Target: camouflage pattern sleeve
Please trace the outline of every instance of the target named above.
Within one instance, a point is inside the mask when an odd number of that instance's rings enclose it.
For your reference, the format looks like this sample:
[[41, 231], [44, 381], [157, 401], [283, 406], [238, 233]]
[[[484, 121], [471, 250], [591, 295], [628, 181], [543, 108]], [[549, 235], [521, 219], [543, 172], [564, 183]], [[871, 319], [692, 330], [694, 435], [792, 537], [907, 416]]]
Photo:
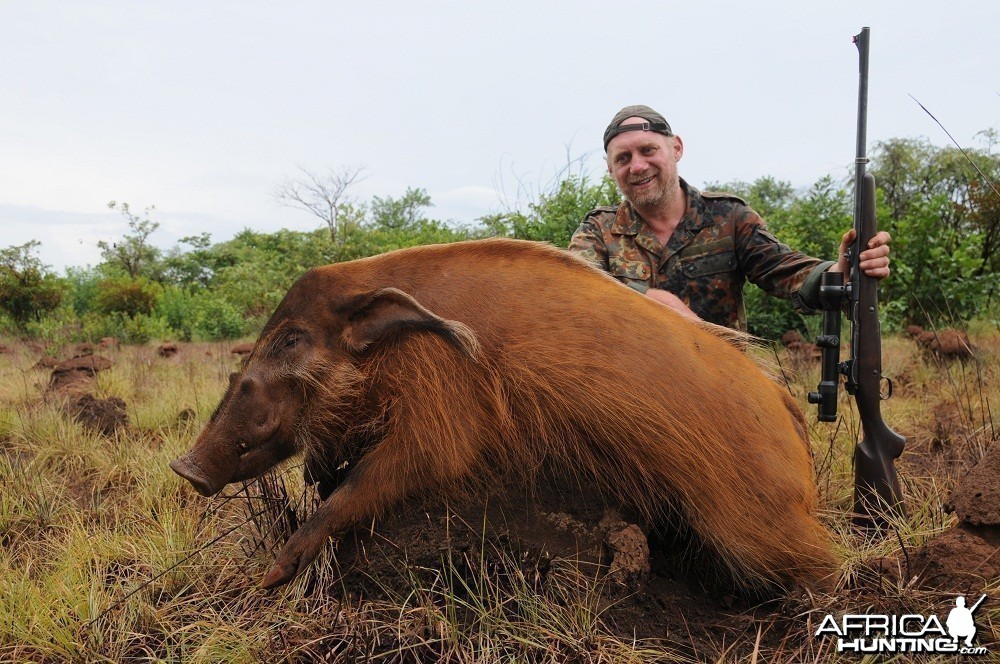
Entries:
[[767, 228], [763, 219], [750, 208], [745, 208], [736, 225], [736, 244], [741, 268], [749, 280], [771, 295], [790, 300], [798, 311], [809, 314], [818, 308], [818, 294], [820, 275], [833, 265], [833, 261], [823, 261], [793, 250], [778, 240]]
[[604, 230], [599, 220], [601, 215], [599, 210], [594, 210], [586, 216], [571, 238], [568, 250], [582, 258], [596, 267], [606, 272], [610, 270], [608, 249], [604, 237]]

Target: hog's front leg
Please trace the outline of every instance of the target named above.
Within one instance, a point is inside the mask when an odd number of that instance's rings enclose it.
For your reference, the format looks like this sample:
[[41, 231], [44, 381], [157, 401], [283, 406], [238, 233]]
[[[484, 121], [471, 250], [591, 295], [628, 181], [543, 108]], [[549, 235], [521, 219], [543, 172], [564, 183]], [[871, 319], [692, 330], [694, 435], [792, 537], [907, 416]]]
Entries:
[[418, 442], [408, 440], [397, 444], [384, 442], [360, 460], [348, 477], [321, 505], [308, 521], [297, 530], [281, 550], [262, 582], [264, 588], [269, 589], [285, 584], [306, 569], [319, 554], [331, 536], [338, 535], [356, 524], [368, 521], [400, 503], [418, 491], [446, 485], [466, 475], [472, 464], [473, 446], [461, 446], [444, 461]]
[[278, 555], [274, 563], [262, 580], [262, 586], [266, 589], [271, 589], [286, 583], [304, 571], [320, 553], [330, 537], [343, 531], [366, 516], [371, 516], [379, 511], [379, 507], [375, 501], [357, 488], [357, 483], [348, 478], [290, 538]]

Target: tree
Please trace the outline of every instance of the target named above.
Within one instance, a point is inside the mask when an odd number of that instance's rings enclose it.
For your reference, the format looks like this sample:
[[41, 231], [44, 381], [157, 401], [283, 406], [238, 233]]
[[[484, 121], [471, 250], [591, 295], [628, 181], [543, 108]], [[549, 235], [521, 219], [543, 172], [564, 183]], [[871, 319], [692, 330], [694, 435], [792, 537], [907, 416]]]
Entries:
[[708, 183], [704, 186], [706, 191], [731, 192], [741, 197], [768, 222], [787, 212], [796, 199], [795, 191], [791, 183], [783, 180], [777, 180], [771, 176], [763, 176], [750, 183], [743, 181], [733, 181], [725, 183]]
[[384, 197], [374, 196], [371, 203], [370, 210], [373, 227], [389, 230], [406, 230], [415, 228], [419, 221], [423, 220], [423, 209], [432, 206], [430, 197], [423, 188], [408, 188], [401, 198]]
[[363, 179], [364, 166], [345, 166], [338, 170], [328, 169], [327, 174], [319, 174], [300, 168], [302, 175], [296, 178], [286, 178], [274, 193], [275, 198], [284, 205], [306, 211], [321, 219], [329, 229], [331, 240], [335, 242], [342, 242], [346, 223], [355, 220], [357, 215], [348, 213], [355, 211], [347, 192], [353, 185]]
[[[968, 211], [974, 187], [983, 181], [977, 170], [995, 176], [1000, 170], [1000, 157], [985, 150], [971, 148], [937, 147], [924, 138], [916, 139], [893, 139], [876, 143], [872, 153], [872, 172], [878, 185], [885, 192], [885, 200], [893, 221], [900, 221], [914, 206], [918, 206], [942, 195], [954, 205], [944, 211], [941, 222], [961, 230], [969, 223]], [[992, 134], [986, 131], [987, 140], [991, 140]]]
[[105, 263], [123, 270], [125, 274], [134, 279], [145, 273], [151, 272], [160, 255], [159, 250], [148, 242], [149, 238], [160, 226], [159, 222], [152, 221], [149, 216], [151, 210], [155, 210], [155, 206], [146, 207], [142, 217], [131, 212], [129, 203], [108, 202], [108, 208], [118, 210], [127, 220], [131, 233], [126, 233], [119, 241], [110, 243], [102, 240], [97, 243]]
[[880, 225], [894, 236], [893, 262], [898, 268], [886, 288], [891, 297], [896, 297], [904, 319], [919, 322], [944, 313], [966, 319], [989, 305], [998, 286], [997, 253], [1000, 248], [1000, 197], [992, 186], [1000, 172], [1000, 156], [991, 153], [996, 133], [989, 129], [981, 133], [987, 143], [987, 149], [936, 147], [925, 139], [894, 139], [877, 144], [873, 154], [873, 173], [882, 192], [888, 214], [880, 216]]
[[976, 274], [980, 275], [989, 272], [995, 275], [1000, 273], [1000, 219], [1000, 198], [988, 183], [982, 183], [974, 182], [970, 187], [969, 210], [970, 220], [979, 231], [982, 237], [981, 252], [982, 262]]
[[[165, 282], [189, 286], [195, 285], [205, 287], [209, 286], [215, 273], [210, 233], [204, 232], [199, 235], [183, 237], [179, 240], [177, 245], [169, 251], [163, 261], [163, 274]], [[183, 250], [180, 245], [188, 245], [191, 249]]]
[[613, 181], [606, 174], [594, 184], [586, 174], [578, 175], [573, 174], [566, 177], [548, 191], [539, 195], [537, 201], [529, 203], [527, 211], [513, 210], [480, 219], [490, 234], [539, 241], [546, 241], [560, 247], [567, 247], [573, 234], [588, 212], [599, 206], [617, 205], [622, 199]]
[[23, 330], [30, 320], [39, 320], [44, 313], [53, 310], [60, 304], [62, 296], [62, 287], [58, 280], [33, 252], [42, 244], [35, 239], [24, 244], [13, 246], [0, 250], [0, 308], [9, 315], [18, 329]]
[[104, 314], [120, 313], [131, 318], [135, 317], [140, 314], [148, 315], [152, 312], [156, 304], [160, 289], [158, 285], [142, 277], [119, 277], [102, 280], [99, 284], [95, 302], [95, 309]]

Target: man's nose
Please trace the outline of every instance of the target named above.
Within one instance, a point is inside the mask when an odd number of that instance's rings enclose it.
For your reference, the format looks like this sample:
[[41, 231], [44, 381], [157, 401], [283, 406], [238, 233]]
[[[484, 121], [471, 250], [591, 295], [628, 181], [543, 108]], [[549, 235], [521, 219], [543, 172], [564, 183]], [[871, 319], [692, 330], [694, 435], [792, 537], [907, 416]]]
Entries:
[[640, 157], [634, 157], [629, 164], [631, 173], [636, 174], [645, 172], [649, 168], [649, 164], [644, 158]]

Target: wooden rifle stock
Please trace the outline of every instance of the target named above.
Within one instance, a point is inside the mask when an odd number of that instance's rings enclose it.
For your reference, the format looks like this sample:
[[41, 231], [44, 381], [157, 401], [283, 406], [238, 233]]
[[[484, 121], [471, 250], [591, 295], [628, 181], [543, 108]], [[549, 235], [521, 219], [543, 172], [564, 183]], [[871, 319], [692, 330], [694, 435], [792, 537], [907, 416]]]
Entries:
[[[903, 515], [903, 498], [894, 462], [903, 451], [906, 439], [885, 425], [880, 410], [882, 373], [881, 368], [881, 342], [877, 295], [877, 280], [864, 274], [858, 267], [858, 251], [852, 251], [852, 273], [857, 273], [859, 287], [856, 301], [851, 305], [852, 333], [852, 354], [847, 371], [846, 389], [855, 397], [861, 421], [863, 438], [856, 447], [854, 456], [855, 478], [854, 507], [854, 524], [865, 527], [883, 525], [887, 514]], [[860, 227], [858, 233], [858, 250], [866, 245], [877, 232], [875, 209], [875, 180], [871, 174], [865, 173], [862, 179]]]

